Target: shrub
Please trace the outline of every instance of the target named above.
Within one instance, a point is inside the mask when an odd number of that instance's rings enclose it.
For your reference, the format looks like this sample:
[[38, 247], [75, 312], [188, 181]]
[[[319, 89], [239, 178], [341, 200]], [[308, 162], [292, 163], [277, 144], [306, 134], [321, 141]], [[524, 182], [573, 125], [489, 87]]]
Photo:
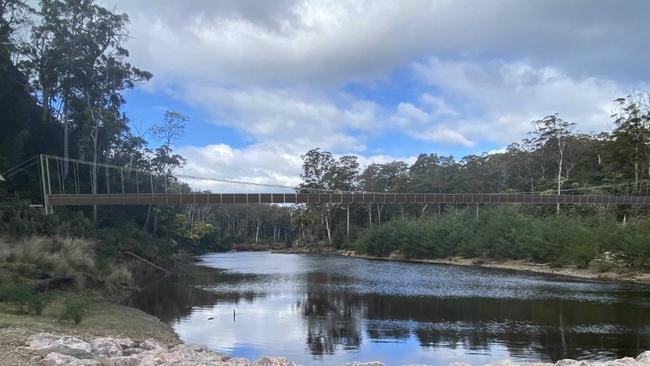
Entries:
[[44, 309], [45, 309], [51, 298], [49, 293], [36, 293], [28, 298], [27, 305], [28, 312], [32, 312], [38, 315], [41, 315]]
[[40, 315], [47, 305], [50, 299], [49, 294], [43, 293], [34, 293], [33, 288], [28, 285], [20, 283], [14, 283], [12, 284], [5, 284], [0, 287], [0, 301], [10, 304], [16, 307], [17, 310], [24, 313], [32, 312], [38, 315]]
[[20, 283], [10, 283], [0, 286], [0, 301], [10, 304], [14, 305], [18, 311], [23, 312], [28, 312], [28, 308], [27, 306], [29, 299], [33, 294], [33, 290], [30, 286]]
[[94, 243], [85, 239], [55, 239], [44, 237], [30, 237], [22, 240], [11, 246], [6, 260], [15, 263], [18, 270], [20, 265], [30, 265], [52, 277], [62, 276], [75, 278], [75, 282], [80, 288], [83, 283], [85, 273], [96, 274], [94, 248]]
[[72, 320], [75, 324], [79, 324], [86, 316], [90, 305], [88, 300], [80, 296], [74, 295], [69, 295], [64, 302], [64, 309], [60, 319], [65, 321]]

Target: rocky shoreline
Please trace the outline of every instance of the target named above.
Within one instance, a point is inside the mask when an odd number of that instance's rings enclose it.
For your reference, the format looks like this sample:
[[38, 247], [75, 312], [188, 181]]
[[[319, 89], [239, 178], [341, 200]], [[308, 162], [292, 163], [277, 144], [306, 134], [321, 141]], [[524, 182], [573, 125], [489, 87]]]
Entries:
[[[300, 366], [283, 357], [276, 357], [266, 356], [254, 361], [243, 358], [230, 357], [226, 354], [210, 351], [203, 345], [180, 344], [169, 347], [151, 338], [138, 342], [128, 338], [99, 337], [86, 341], [72, 336], [47, 333], [37, 333], [30, 336], [22, 348], [32, 354], [33, 359], [38, 361], [45, 366], [58, 366], [62, 365], [79, 366], [186, 366], [192, 365], [213, 366]], [[505, 360], [489, 364], [489, 366], [511, 366], [515, 365], [542, 366], [650, 366], [650, 351], [646, 351], [635, 358], [629, 357], [603, 362], [578, 361], [567, 359], [553, 363], [514, 363], [509, 360]], [[369, 362], [353, 362], [344, 364], [344, 366], [383, 366], [383, 362], [375, 361]], [[449, 366], [464, 366], [469, 364], [461, 363], [453, 363]]]

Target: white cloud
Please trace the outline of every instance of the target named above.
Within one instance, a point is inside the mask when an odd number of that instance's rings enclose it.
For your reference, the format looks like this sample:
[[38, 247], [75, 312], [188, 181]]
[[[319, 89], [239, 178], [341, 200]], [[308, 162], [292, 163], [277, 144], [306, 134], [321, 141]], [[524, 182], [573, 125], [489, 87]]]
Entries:
[[195, 85], [187, 89], [186, 97], [193, 102], [209, 112], [214, 118], [215, 123], [237, 129], [254, 141], [289, 145], [291, 149], [300, 153], [317, 146], [335, 151], [362, 151], [366, 149], [363, 133], [375, 133], [380, 126], [381, 109], [375, 102], [355, 99], [343, 94], [339, 100], [332, 100], [306, 90], [291, 90], [276, 88], [251, 88], [245, 89]]
[[[155, 77], [145, 88], [171, 95], [205, 112], [218, 125], [232, 128], [244, 135], [251, 145], [237, 149], [217, 142], [203, 147], [184, 147], [181, 152], [190, 160], [186, 171], [293, 185], [300, 170], [299, 155], [316, 146], [339, 153], [353, 152], [363, 156], [372, 137], [401, 130], [415, 140], [462, 147], [480, 147], [483, 141], [502, 144], [521, 138], [530, 127], [529, 122], [556, 111], [588, 133], [608, 127], [611, 101], [650, 76], [647, 66], [650, 32], [644, 16], [650, 8], [649, 2], [591, 4], [589, 0], [562, 2], [505, 0], [484, 1], [464, 0], [399, 0], [373, 1], [281, 0], [273, 1], [235, 0], [157, 1], [99, 0], [131, 16], [129, 48], [133, 64], [153, 72]], [[374, 99], [345, 91], [351, 85], [390, 86], [393, 71], [415, 65], [417, 100]], [[214, 170], [202, 171], [204, 163], [210, 163]]]
[[[217, 192], [291, 192], [291, 190], [277, 187], [272, 187], [227, 183], [206, 179], [191, 179], [185, 176], [208, 178], [292, 187], [296, 187], [301, 183], [302, 161], [299, 154], [295, 153], [292, 149], [265, 144], [256, 144], [240, 149], [234, 148], [225, 144], [217, 144], [199, 147], [195, 146], [185, 146], [178, 149], [179, 153], [187, 158], [187, 163], [180, 173], [182, 179], [195, 188]], [[403, 161], [411, 165], [416, 160], [416, 156], [397, 157], [386, 155], [363, 156], [357, 155], [361, 171], [371, 163], [386, 163], [394, 161]]]
[[[295, 187], [300, 183], [301, 158], [292, 151], [274, 146], [263, 144], [255, 144], [242, 149], [237, 149], [225, 144], [217, 144], [199, 147], [193, 146], [185, 146], [178, 149], [179, 153], [187, 158], [187, 164], [182, 170], [182, 175], [230, 180]], [[188, 180], [183, 178], [194, 187], [211, 190], [217, 192], [237, 192], [278, 191], [277, 188], [240, 185], [206, 180]]]
[[485, 57], [505, 56], [511, 59], [527, 59], [536, 67], [552, 64], [568, 71], [574, 76], [589, 74], [604, 77], [649, 78], [650, 74], [645, 64], [650, 36], [645, 17], [650, 7], [647, 2], [633, 2], [622, 5], [615, 2], [604, 2], [595, 7], [589, 0], [565, 2], [502, 0], [477, 2], [470, 0], [330, 1], [324, 0], [266, 1], [198, 1], [190, 4], [176, 1], [141, 2], [126, 0], [103, 0], [108, 5], [131, 14], [131, 48], [134, 60], [162, 76], [182, 80], [209, 80], [213, 82], [242, 84], [287, 83], [333, 85], [385, 77], [388, 72], [418, 57], [437, 54]]
[[[455, 132], [457, 142], [470, 146], [467, 142], [485, 140], [502, 143], [508, 143], [522, 138], [530, 128], [530, 122], [553, 113], [558, 113], [565, 119], [576, 123], [579, 129], [584, 132], [597, 132], [605, 130], [611, 125], [611, 111], [613, 97], [626, 94], [623, 88], [611, 80], [589, 77], [577, 78], [571, 77], [554, 67], [535, 68], [524, 62], [491, 61], [487, 62], [463, 61], [452, 61], [431, 58], [425, 62], [414, 64], [414, 70], [423, 83], [444, 91], [446, 97], [454, 99], [464, 112], [445, 116], [439, 115], [437, 120], [442, 131], [446, 128]], [[431, 98], [420, 98], [424, 102]], [[460, 109], [454, 106], [454, 111]], [[448, 134], [452, 141], [454, 137]]]

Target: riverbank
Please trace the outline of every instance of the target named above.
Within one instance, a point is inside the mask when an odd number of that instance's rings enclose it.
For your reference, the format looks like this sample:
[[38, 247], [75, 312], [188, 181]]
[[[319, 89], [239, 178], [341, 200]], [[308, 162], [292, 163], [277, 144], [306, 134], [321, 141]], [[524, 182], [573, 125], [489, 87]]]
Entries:
[[56, 302], [51, 304], [44, 310], [42, 315], [23, 314], [15, 312], [12, 308], [0, 303], [0, 366], [21, 365], [41, 365], [40, 358], [34, 358], [33, 354], [26, 350], [21, 348], [30, 336], [39, 332], [47, 332], [67, 335], [83, 339], [88, 339], [100, 337], [108, 337], [129, 338], [135, 341], [143, 341], [150, 338], [168, 346], [172, 346], [181, 342], [171, 327], [158, 319], [137, 309], [104, 301], [98, 301], [91, 304], [87, 317], [78, 325], [68, 322], [59, 321], [58, 317], [60, 304]]
[[373, 260], [390, 261], [465, 266], [477, 267], [542, 274], [588, 280], [608, 281], [645, 284], [650, 284], [650, 273], [616, 266], [604, 270], [591, 266], [587, 268], [581, 268], [571, 265], [559, 267], [546, 263], [537, 263], [520, 260], [498, 260], [479, 258], [467, 258], [457, 257], [438, 259], [426, 259], [408, 258], [396, 253], [386, 257], [372, 256], [357, 253], [353, 251], [338, 250], [313, 246], [309, 247], [291, 248], [273, 251], [279, 253], [337, 255]]

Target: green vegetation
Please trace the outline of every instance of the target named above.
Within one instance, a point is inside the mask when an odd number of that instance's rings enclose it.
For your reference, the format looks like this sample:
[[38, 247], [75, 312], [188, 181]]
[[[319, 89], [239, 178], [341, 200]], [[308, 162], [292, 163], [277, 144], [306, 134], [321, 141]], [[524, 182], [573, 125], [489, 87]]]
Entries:
[[63, 320], [70, 320], [77, 324], [81, 323], [82, 320], [86, 317], [90, 304], [88, 300], [80, 296], [71, 295], [66, 298], [64, 302], [64, 309], [60, 319]]
[[481, 210], [478, 220], [473, 210], [455, 210], [439, 216], [417, 220], [396, 220], [369, 229], [349, 247], [359, 252], [375, 256], [387, 256], [395, 251], [408, 258], [442, 258], [453, 257], [503, 259], [520, 259], [557, 265], [574, 264], [580, 267], [587, 267], [593, 260], [600, 270], [606, 270], [616, 262], [631, 267], [646, 267], [650, 265], [650, 247], [647, 239], [650, 235], [649, 219], [638, 219], [623, 225], [608, 215], [584, 217], [562, 214], [541, 216], [523, 212], [513, 207], [492, 207]]

